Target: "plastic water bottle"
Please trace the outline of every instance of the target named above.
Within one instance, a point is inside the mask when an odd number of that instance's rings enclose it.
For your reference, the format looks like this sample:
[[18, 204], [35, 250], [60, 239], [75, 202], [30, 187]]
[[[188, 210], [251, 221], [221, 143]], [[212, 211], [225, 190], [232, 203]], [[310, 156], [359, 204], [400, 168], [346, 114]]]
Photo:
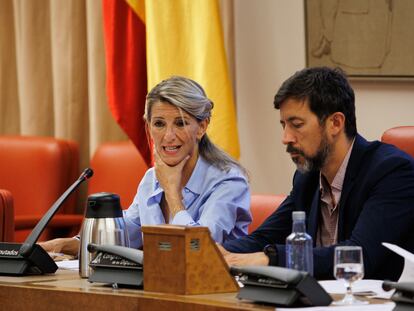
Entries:
[[292, 213], [293, 224], [292, 227], [292, 232], [286, 239], [286, 267], [288, 268], [307, 272], [311, 275], [313, 275], [313, 246], [312, 237], [306, 233], [306, 223], [305, 225], [306, 216], [305, 212], [301, 211], [296, 211]]

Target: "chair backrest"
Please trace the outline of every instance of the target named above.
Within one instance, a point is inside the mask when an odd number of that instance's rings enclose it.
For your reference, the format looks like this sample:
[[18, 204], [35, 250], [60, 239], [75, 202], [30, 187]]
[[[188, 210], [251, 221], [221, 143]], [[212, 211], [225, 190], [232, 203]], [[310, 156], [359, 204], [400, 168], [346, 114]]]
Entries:
[[7, 242], [14, 242], [14, 212], [13, 199], [12, 194], [8, 191], [0, 188], [0, 241]]
[[401, 127], [396, 127], [386, 130], [383, 134], [381, 140], [383, 142], [394, 145], [400, 149], [404, 151], [414, 157], [414, 126], [399, 126]]
[[[16, 229], [23, 228], [28, 229], [23, 233], [16, 232], [15, 238], [18, 242], [25, 238], [30, 231], [28, 224], [36, 223], [35, 219], [39, 219], [77, 178], [79, 171], [79, 157], [78, 146], [76, 142], [49, 137], [9, 136], [0, 136], [0, 188], [7, 189], [12, 193], [14, 201], [15, 221]], [[59, 213], [65, 214], [75, 212], [76, 191], [61, 208]]]
[[286, 195], [259, 194], [252, 194], [251, 199], [251, 204], [250, 208], [252, 215], [252, 221], [249, 227], [249, 232], [253, 232], [255, 230], [263, 223], [265, 219], [273, 213], [286, 198]]
[[88, 194], [100, 192], [112, 192], [118, 194], [121, 200], [121, 206], [126, 209], [131, 204], [136, 193], [138, 185], [148, 168], [147, 165], [133, 143], [129, 141], [123, 142], [109, 142], [101, 144], [96, 150], [91, 160], [91, 166], [94, 171], [94, 176], [89, 180], [88, 189]]

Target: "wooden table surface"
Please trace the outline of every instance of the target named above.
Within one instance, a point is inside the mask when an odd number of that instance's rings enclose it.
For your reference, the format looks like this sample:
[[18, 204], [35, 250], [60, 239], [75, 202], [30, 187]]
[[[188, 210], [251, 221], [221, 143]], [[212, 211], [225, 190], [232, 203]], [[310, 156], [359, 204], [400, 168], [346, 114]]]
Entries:
[[[169, 311], [182, 310], [200, 310], [204, 311], [231, 310], [275, 310], [274, 306], [254, 303], [250, 301], [236, 299], [236, 293], [211, 294], [205, 295], [179, 295], [150, 292], [132, 288], [124, 288], [114, 289], [110, 286], [94, 283], [90, 283], [85, 279], [80, 278], [77, 271], [59, 270], [55, 274], [49, 275], [13, 277], [0, 276], [0, 310], [46, 310], [50, 311], [61, 310], [109, 310], [113, 311], [142, 310], [165, 310]], [[376, 299], [369, 299], [370, 303], [383, 303], [387, 301]], [[335, 300], [342, 298], [342, 295], [333, 295]]]
[[58, 270], [56, 274], [50, 275], [15, 277], [0, 276], [0, 310], [48, 310], [52, 311], [59, 310], [123, 310], [166, 310], [170, 311], [177, 310], [274, 310], [274, 306], [255, 304], [248, 301], [243, 301], [236, 298], [236, 293], [213, 294], [203, 295], [178, 295], [158, 293], [129, 288], [114, 289], [108, 286], [89, 282], [85, 279], [80, 278], [76, 271]]

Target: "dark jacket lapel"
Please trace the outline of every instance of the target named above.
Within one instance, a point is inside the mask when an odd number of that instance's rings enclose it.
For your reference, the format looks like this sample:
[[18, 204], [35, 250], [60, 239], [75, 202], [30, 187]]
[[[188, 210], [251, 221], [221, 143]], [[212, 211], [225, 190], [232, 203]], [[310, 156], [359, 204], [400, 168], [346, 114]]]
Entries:
[[361, 168], [361, 164], [363, 163], [363, 158], [371, 143], [367, 142], [363, 137], [357, 134], [355, 140], [348, 165], [346, 170], [339, 206], [338, 234], [338, 241], [344, 240], [346, 223], [344, 220], [345, 216], [348, 211], [343, 207], [347, 206], [351, 209], [353, 204], [347, 204], [347, 202], [350, 198], [349, 197], [355, 184], [355, 180]]

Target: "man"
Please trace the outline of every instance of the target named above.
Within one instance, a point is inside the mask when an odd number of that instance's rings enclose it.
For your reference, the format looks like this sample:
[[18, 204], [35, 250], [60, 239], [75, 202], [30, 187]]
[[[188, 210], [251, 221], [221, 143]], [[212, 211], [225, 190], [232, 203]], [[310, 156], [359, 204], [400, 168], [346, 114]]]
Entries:
[[272, 265], [285, 266], [285, 239], [291, 233], [292, 223], [292, 211], [301, 210], [306, 212], [308, 233], [312, 236], [314, 245], [314, 274], [317, 279], [333, 278], [333, 257], [335, 245], [360, 245], [363, 249], [366, 278], [397, 280], [403, 269], [403, 260], [380, 244], [384, 242], [394, 243], [412, 252], [414, 251], [414, 159], [393, 146], [377, 142], [369, 142], [357, 134], [354, 100], [354, 93], [342, 70], [323, 67], [305, 69], [296, 73], [283, 84], [276, 95], [274, 102], [275, 108], [280, 110], [280, 122], [283, 128], [283, 136], [282, 141], [297, 167], [293, 180], [293, 188], [290, 194], [277, 210], [255, 231], [248, 236], [225, 243], [222, 250], [228, 265]]

